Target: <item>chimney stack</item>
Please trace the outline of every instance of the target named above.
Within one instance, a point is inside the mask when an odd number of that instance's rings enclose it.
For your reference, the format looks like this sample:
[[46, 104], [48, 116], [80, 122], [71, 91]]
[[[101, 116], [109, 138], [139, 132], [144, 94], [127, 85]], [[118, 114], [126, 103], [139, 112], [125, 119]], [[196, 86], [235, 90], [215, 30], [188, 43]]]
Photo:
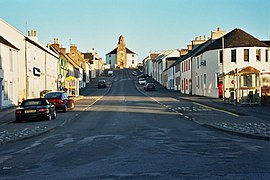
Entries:
[[218, 26], [217, 31], [212, 31], [211, 34], [211, 39], [217, 39], [225, 35], [226, 31], [221, 30]]
[[66, 48], [61, 47], [60, 50], [60, 51], [62, 54], [66, 55]]
[[53, 47], [57, 49], [58, 51], [60, 48], [59, 42], [58, 38], [54, 38], [54, 42]]
[[38, 40], [37, 33], [37, 31], [35, 30], [32, 30], [28, 31], [28, 37], [33, 40]]
[[73, 43], [70, 47], [70, 52], [71, 54], [75, 54], [77, 51], [77, 46], [74, 44]]

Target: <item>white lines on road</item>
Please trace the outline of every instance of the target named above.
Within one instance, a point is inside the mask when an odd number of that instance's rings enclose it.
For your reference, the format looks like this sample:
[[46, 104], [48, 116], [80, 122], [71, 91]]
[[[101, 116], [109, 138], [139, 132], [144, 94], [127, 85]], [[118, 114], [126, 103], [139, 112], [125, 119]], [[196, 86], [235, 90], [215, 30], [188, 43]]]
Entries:
[[205, 105], [199, 103], [193, 102], [195, 104], [205, 108], [217, 111], [221, 112], [234, 116], [238, 117], [240, 116], [236, 114], [231, 112], [219, 109], [215, 108]]

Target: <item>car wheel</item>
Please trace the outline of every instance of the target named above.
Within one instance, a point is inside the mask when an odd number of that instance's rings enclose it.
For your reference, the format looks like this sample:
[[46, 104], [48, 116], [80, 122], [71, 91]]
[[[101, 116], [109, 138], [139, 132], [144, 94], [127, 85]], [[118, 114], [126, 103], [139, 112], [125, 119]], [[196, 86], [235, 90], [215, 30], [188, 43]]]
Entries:
[[56, 119], [57, 115], [56, 110], [54, 110], [53, 113], [52, 118], [55, 119]]
[[18, 118], [16, 118], [15, 122], [17, 123], [21, 123], [22, 121], [22, 119]]
[[65, 104], [63, 110], [65, 112], [69, 111], [68, 110], [67, 104]]

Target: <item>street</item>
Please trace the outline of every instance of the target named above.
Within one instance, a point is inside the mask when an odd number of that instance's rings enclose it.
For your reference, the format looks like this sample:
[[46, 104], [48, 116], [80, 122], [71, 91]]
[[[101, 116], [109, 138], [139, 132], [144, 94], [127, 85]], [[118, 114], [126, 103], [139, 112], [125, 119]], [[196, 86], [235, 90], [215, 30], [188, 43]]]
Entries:
[[[144, 91], [143, 86], [138, 84], [136, 77], [132, 76], [132, 70], [123, 69], [114, 72], [114, 77], [105, 77], [109, 87], [100, 89], [91, 87], [82, 91], [84, 98], [76, 101], [75, 109], [67, 113], [58, 112], [58, 118], [50, 122], [36, 122], [26, 123], [28, 127], [33, 126], [49, 126], [45, 123], [58, 123], [59, 125], [48, 132], [21, 140], [1, 144], [0, 157], [0, 179], [270, 179], [270, 145], [269, 141], [255, 139], [237, 136], [205, 126], [203, 123], [220, 119], [233, 122], [242, 117], [230, 112], [217, 110], [190, 101], [182, 100], [163, 95], [158, 88], [153, 92]], [[11, 123], [11, 126], [24, 126], [20, 124]]]

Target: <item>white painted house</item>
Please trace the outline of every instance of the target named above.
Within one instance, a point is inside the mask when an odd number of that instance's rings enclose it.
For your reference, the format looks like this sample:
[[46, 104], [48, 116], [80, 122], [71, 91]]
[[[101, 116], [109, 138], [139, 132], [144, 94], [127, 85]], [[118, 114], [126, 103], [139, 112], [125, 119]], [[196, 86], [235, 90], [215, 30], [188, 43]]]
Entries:
[[0, 19], [0, 35], [7, 40], [17, 48], [19, 49], [18, 54], [18, 66], [17, 73], [19, 78], [18, 79], [18, 83], [17, 90], [18, 92], [17, 97], [19, 102], [26, 98], [26, 86], [25, 65], [25, 43], [26, 43], [24, 34], [20, 32], [16, 29], [6, 22], [4, 20]]
[[13, 45], [0, 35], [0, 109], [3, 108], [17, 105], [18, 103], [18, 89], [17, 91], [18, 83], [18, 76], [17, 72], [18, 66], [18, 53], [19, 49]]
[[244, 102], [248, 96], [252, 96], [253, 100], [260, 97], [260, 89], [259, 72], [270, 72], [270, 67], [268, 45], [267, 45], [249, 34], [240, 29], [235, 29], [222, 37], [212, 41], [211, 43], [193, 55], [192, 62], [192, 94], [211, 97], [223, 97], [236, 102]]
[[32, 30], [28, 32], [28, 37], [25, 38], [26, 42], [25, 44], [26, 54], [25, 60], [26, 64], [26, 98], [35, 98], [40, 97], [40, 92], [44, 90], [48, 90], [55, 91], [57, 90], [57, 84], [58, 76], [59, 72], [58, 65], [59, 56], [54, 52], [39, 42], [37, 36], [37, 32]]
[[161, 52], [153, 61], [153, 78], [158, 82], [163, 85], [166, 84], [164, 83], [162, 75], [164, 70], [168, 68], [166, 58], [173, 57], [180, 57], [180, 52], [177, 48], [176, 50], [166, 50]]
[[58, 73], [57, 72], [58, 56], [53, 52], [43, 45], [37, 40], [37, 35], [36, 31], [30, 31], [28, 38], [22, 33], [17, 30], [6, 22], [0, 18], [0, 35], [12, 44], [19, 49], [18, 54], [18, 60], [16, 72], [18, 76], [18, 86], [16, 87], [17, 91], [17, 98], [19, 103], [24, 99], [40, 97], [40, 92], [47, 89], [53, 90], [57, 90], [57, 84], [56, 82]]

